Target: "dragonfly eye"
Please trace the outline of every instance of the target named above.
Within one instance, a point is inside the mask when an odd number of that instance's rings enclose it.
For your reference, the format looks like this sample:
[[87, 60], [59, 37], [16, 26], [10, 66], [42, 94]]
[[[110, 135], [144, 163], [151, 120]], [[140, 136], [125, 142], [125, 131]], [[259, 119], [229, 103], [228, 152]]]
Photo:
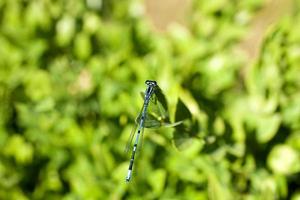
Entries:
[[156, 86], [157, 84], [157, 82], [152, 80], [147, 80], [146, 79], [145, 84], [151, 86]]

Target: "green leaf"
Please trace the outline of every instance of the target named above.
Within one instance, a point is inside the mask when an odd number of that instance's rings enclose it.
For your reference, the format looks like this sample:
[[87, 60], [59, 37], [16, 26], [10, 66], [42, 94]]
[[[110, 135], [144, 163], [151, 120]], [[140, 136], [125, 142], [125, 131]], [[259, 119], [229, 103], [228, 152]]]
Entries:
[[88, 34], [82, 33], [78, 33], [75, 38], [74, 51], [75, 55], [80, 59], [83, 60], [87, 59], [90, 55], [92, 51], [92, 47], [90, 39]]
[[281, 118], [279, 114], [275, 114], [270, 116], [262, 117], [258, 120], [256, 136], [257, 140], [261, 143], [265, 143], [271, 140], [276, 134], [279, 128], [281, 122]]
[[272, 150], [268, 156], [267, 164], [272, 170], [275, 173], [286, 175], [292, 174], [295, 173], [300, 172], [300, 159], [299, 152], [287, 145], [276, 145]]
[[154, 171], [153, 171], [149, 177], [148, 178], [149, 183], [151, 186], [155, 195], [160, 196], [164, 190], [165, 187], [166, 177], [167, 174], [165, 169], [158, 169]]
[[34, 150], [31, 144], [24, 141], [24, 138], [18, 135], [15, 135], [10, 137], [4, 149], [4, 152], [6, 155], [14, 157], [17, 163], [22, 164], [28, 163], [32, 162], [33, 158]]
[[66, 46], [70, 44], [74, 36], [75, 32], [76, 24], [75, 24], [76, 22], [74, 18], [70, 16], [64, 16], [64, 17], [60, 19], [56, 25], [56, 39], [57, 43], [61, 46]]
[[179, 98], [176, 106], [175, 121], [182, 121], [187, 119], [191, 119], [192, 117], [192, 115], [188, 108], [187, 108], [180, 98]]

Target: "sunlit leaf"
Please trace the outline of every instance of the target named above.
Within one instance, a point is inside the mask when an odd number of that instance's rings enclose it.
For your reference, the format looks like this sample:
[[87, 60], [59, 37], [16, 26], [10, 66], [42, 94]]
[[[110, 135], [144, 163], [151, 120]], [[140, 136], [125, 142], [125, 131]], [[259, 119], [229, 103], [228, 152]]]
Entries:
[[275, 173], [282, 174], [286, 175], [296, 173], [300, 171], [300, 161], [299, 152], [298, 152], [289, 146], [287, 145], [278, 145], [273, 148], [268, 157], [268, 165]]
[[269, 141], [274, 137], [277, 132], [280, 125], [281, 120], [279, 115], [272, 115], [274, 116], [269, 116], [260, 118], [258, 122], [258, 129], [256, 135], [258, 141], [262, 143], [268, 142]]

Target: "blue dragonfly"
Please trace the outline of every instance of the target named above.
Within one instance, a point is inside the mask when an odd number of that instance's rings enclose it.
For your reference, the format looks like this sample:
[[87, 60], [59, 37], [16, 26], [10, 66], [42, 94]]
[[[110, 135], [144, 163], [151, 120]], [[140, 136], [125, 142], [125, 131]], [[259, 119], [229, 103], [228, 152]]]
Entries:
[[[130, 161], [126, 178], [126, 182], [129, 182], [132, 177], [132, 174], [135, 157], [141, 135], [143, 135], [144, 128], [158, 128], [163, 126], [166, 127], [172, 127], [181, 124], [181, 121], [173, 123], [170, 123], [167, 111], [168, 110], [167, 106], [167, 102], [163, 94], [156, 81], [150, 80], [146, 80], [145, 83], [147, 87], [143, 95], [144, 101], [141, 111], [136, 119], [134, 128], [133, 128], [128, 141], [125, 151], [128, 152], [132, 147], [132, 152]], [[132, 141], [135, 135], [136, 135], [133, 146], [132, 145]]]

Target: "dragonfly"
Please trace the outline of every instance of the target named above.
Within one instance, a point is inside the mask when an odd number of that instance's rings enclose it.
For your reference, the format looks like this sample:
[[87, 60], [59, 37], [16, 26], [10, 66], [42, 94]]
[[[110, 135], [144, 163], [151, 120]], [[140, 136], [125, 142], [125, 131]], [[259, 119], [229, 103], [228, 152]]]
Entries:
[[[126, 182], [130, 181], [132, 177], [133, 165], [134, 165], [135, 157], [138, 146], [139, 141], [143, 134], [144, 128], [158, 128], [163, 126], [168, 127], [172, 127], [177, 125], [181, 123], [181, 122], [170, 123], [167, 111], [168, 110], [167, 103], [166, 99], [156, 81], [150, 80], [146, 80], [145, 83], [147, 86], [145, 93], [142, 94], [144, 101], [141, 111], [136, 119], [134, 128], [133, 128], [125, 150], [127, 153], [131, 147], [132, 147], [132, 152], [130, 161], [126, 178]], [[136, 135], [133, 146], [132, 145], [132, 141], [136, 133]]]

